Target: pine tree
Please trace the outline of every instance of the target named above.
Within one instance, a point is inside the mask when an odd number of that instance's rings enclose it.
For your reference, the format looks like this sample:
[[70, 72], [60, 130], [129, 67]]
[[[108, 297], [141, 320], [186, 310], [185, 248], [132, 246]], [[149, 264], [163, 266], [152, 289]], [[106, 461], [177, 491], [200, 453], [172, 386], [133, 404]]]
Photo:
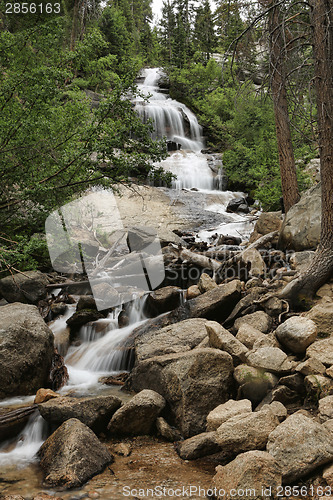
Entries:
[[194, 49], [203, 53], [204, 55], [204, 60], [209, 60], [211, 54], [216, 46], [217, 40], [214, 28], [214, 24], [213, 15], [210, 6], [209, 0], [204, 0], [204, 4], [196, 9], [196, 13], [193, 37]]

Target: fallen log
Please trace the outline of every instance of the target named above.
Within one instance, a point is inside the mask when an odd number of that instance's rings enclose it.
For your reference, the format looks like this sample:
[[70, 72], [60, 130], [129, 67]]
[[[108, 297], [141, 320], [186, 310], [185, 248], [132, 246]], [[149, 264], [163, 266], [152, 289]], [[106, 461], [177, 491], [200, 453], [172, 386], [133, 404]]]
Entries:
[[0, 441], [4, 441], [12, 438], [18, 435], [25, 426], [28, 420], [31, 415], [38, 411], [37, 409], [37, 405], [33, 404], [22, 408], [18, 408], [14, 410], [3, 409], [0, 415]]

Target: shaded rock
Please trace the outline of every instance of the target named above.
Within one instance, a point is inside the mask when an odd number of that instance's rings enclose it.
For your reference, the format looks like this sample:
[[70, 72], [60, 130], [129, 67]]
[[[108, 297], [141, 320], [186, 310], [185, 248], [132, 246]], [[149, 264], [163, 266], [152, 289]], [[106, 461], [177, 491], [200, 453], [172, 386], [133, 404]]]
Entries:
[[226, 458], [231, 458], [242, 452], [253, 450], [264, 449], [266, 445], [270, 433], [279, 425], [279, 421], [275, 414], [269, 409], [262, 410], [248, 414], [244, 414], [232, 417], [221, 425], [216, 432], [216, 439], [222, 450]]
[[279, 299], [276, 297], [272, 297], [264, 303], [265, 312], [270, 316], [273, 317], [279, 316], [282, 313], [283, 309], [283, 302]]
[[277, 487], [282, 485], [282, 477], [281, 470], [277, 461], [268, 452], [255, 450], [240, 454], [231, 462], [224, 466], [220, 465], [216, 467], [216, 474], [213, 479], [213, 483], [216, 488], [225, 494], [218, 496], [218, 500], [229, 500], [236, 498], [233, 493], [242, 491], [247, 493], [245, 498], [264, 499], [270, 500], [277, 492]]
[[293, 366], [289, 360], [287, 354], [280, 349], [275, 347], [263, 347], [249, 352], [247, 356], [247, 361], [251, 366], [271, 372], [281, 374], [286, 373], [291, 370]]
[[206, 273], [202, 273], [200, 277], [197, 285], [199, 289], [200, 293], [204, 293], [209, 291], [217, 287], [218, 286], [214, 280]]
[[296, 371], [300, 373], [304, 376], [311, 375], [322, 375], [325, 373], [326, 369], [324, 365], [318, 359], [314, 358], [308, 358], [308, 359], [301, 363], [297, 365], [296, 370]]
[[47, 384], [51, 367], [54, 350], [54, 339], [52, 331], [48, 328], [40, 315], [36, 306], [19, 303], [14, 303], [0, 307], [0, 314], [0, 398], [19, 395], [35, 394], [37, 390]]
[[281, 229], [279, 243], [281, 248], [293, 249], [299, 251], [316, 248], [320, 240], [321, 214], [321, 184], [318, 184], [302, 194], [300, 201], [292, 207], [287, 213]]
[[147, 227], [137, 226], [129, 229], [127, 236], [127, 245], [131, 252], [136, 251], [144, 250], [146, 248], [156, 240], [157, 236], [156, 230], [152, 227]]
[[244, 316], [237, 319], [234, 324], [234, 328], [238, 331], [238, 330], [242, 324], [247, 324], [255, 328], [263, 333], [268, 333], [272, 326], [272, 320], [270, 316], [263, 311], [256, 311], [256, 312]]
[[205, 432], [200, 434], [199, 434], [178, 443], [176, 449], [180, 457], [185, 460], [193, 460], [202, 457], [210, 455], [216, 453], [221, 449], [216, 440], [216, 432]]
[[104, 318], [103, 314], [102, 314], [96, 310], [88, 309], [83, 309], [76, 312], [69, 318], [68, 318], [66, 322], [69, 327], [73, 328], [77, 328], [77, 329], [89, 322], [94, 321], [98, 319]]
[[283, 345], [294, 353], [304, 353], [309, 345], [313, 343], [317, 336], [317, 327], [313, 321], [303, 317], [295, 316], [288, 319], [278, 327], [275, 333], [278, 340]]
[[306, 353], [307, 357], [313, 357], [317, 359], [325, 365], [329, 366], [333, 365], [333, 337], [330, 338], [316, 341], [307, 348]]
[[82, 295], [80, 297], [76, 307], [76, 311], [85, 310], [83, 309], [95, 310], [97, 309], [96, 304], [94, 297], [93, 297], [89, 295]]
[[38, 405], [38, 409], [43, 418], [52, 424], [59, 425], [69, 419], [74, 418], [79, 420], [96, 432], [101, 432], [106, 429], [108, 423], [111, 417], [121, 405], [121, 400], [114, 396], [98, 396], [79, 398], [73, 398], [62, 396]]
[[197, 297], [202, 294], [201, 293], [199, 287], [196, 285], [191, 285], [187, 290], [186, 295], [186, 299], [189, 300], [190, 300]]
[[147, 297], [145, 305], [145, 310], [149, 317], [158, 315], [174, 309], [181, 305], [182, 295], [182, 291], [180, 288], [173, 286], [167, 286], [150, 293]]
[[265, 276], [266, 270], [266, 266], [264, 261], [260, 253], [257, 249], [251, 248], [244, 250], [242, 254], [242, 260], [246, 263], [250, 263], [251, 267], [250, 268], [250, 276], [253, 277], [260, 277]]
[[232, 335], [229, 331], [224, 328], [217, 322], [209, 321], [211, 322], [206, 322], [206, 328], [209, 339], [210, 346], [227, 352], [233, 357], [234, 361], [245, 361], [248, 350], [241, 342]]
[[141, 361], [156, 356], [173, 353], [189, 351], [198, 345], [207, 335], [206, 326], [207, 320], [200, 318], [195, 318], [182, 321], [165, 327], [159, 330], [151, 332], [149, 331], [135, 339], [135, 344], [136, 360]]
[[156, 420], [156, 427], [158, 434], [167, 440], [171, 442], [177, 441], [181, 439], [182, 437], [179, 431], [174, 427], [168, 424], [164, 418], [159, 416]]
[[42, 388], [37, 391], [34, 401], [34, 404], [38, 404], [43, 403], [51, 399], [53, 399], [59, 397], [59, 394], [55, 392], [50, 389], [44, 389]]
[[50, 309], [52, 313], [52, 318], [54, 318], [60, 315], [66, 314], [65, 313], [67, 309], [67, 304], [63, 302], [55, 302], [50, 305]]
[[321, 302], [313, 307], [305, 316], [310, 319], [317, 325], [318, 333], [326, 335], [333, 335], [333, 302], [325, 301], [326, 302]]
[[124, 457], [130, 456], [131, 452], [132, 452], [131, 447], [128, 443], [125, 443], [121, 442], [114, 445], [113, 444], [112, 450], [114, 453], [120, 456], [126, 456]]
[[217, 430], [220, 425], [229, 419], [237, 415], [244, 414], [252, 412], [252, 408], [251, 401], [245, 399], [237, 401], [230, 399], [225, 403], [215, 408], [208, 414], [207, 419], [207, 431], [213, 431]]
[[237, 383], [240, 385], [238, 393], [238, 397], [247, 398], [252, 402], [254, 406], [258, 405], [269, 391], [278, 383], [278, 378], [271, 373], [246, 365], [238, 365], [234, 371], [234, 377]]
[[287, 417], [288, 413], [286, 407], [279, 401], [273, 401], [268, 405], [263, 405], [260, 409], [264, 410], [268, 408], [265, 407], [269, 407], [270, 410], [276, 415], [280, 422], [282, 422]]
[[63, 423], [44, 443], [38, 452], [40, 459], [40, 465], [44, 473], [44, 485], [51, 487], [60, 487], [63, 489], [67, 489], [79, 486], [95, 475], [102, 472], [107, 465], [112, 462], [113, 458], [105, 446], [99, 441], [94, 432], [77, 419], [70, 419]]
[[293, 374], [285, 376], [281, 378], [280, 377], [279, 383], [302, 395], [303, 394], [305, 389], [304, 386], [304, 378], [298, 373], [293, 373]]
[[289, 260], [291, 265], [291, 268], [297, 270], [298, 272], [302, 272], [306, 270], [309, 266], [311, 262], [315, 252], [307, 250], [308, 251], [297, 252], [293, 253], [290, 258]]
[[270, 405], [274, 402], [279, 402], [284, 405], [301, 404], [303, 397], [303, 395], [295, 391], [284, 385], [279, 385], [272, 389], [265, 397], [258, 406], [255, 410], [263, 408], [266, 404]]
[[108, 430], [113, 434], [133, 435], [148, 434], [150, 433], [157, 418], [165, 406], [165, 399], [158, 393], [152, 390], [145, 389], [137, 394], [128, 402], [115, 412], [108, 425]]
[[307, 397], [315, 401], [326, 396], [333, 394], [333, 379], [320, 375], [307, 375], [304, 380], [307, 394]]
[[253, 229], [262, 235], [265, 235], [275, 231], [280, 231], [282, 224], [282, 216], [281, 212], [264, 212], [260, 214], [258, 219]]
[[127, 387], [137, 392], [143, 389], [151, 389], [157, 391], [165, 398], [169, 405], [172, 419], [185, 437], [191, 436], [205, 431], [206, 416], [213, 409], [229, 399], [233, 388], [232, 379], [233, 365], [231, 356], [227, 353], [216, 349], [208, 348], [204, 349], [197, 349], [187, 352], [155, 357], [142, 361], [132, 370]]
[[283, 422], [270, 434], [267, 445], [267, 450], [279, 463], [282, 469], [283, 483], [288, 484], [296, 481], [312, 472], [318, 467], [333, 460], [333, 445], [330, 432], [325, 429], [324, 427], [303, 414], [295, 413], [289, 417]]
[[[97, 310], [102, 310], [107, 309], [111, 307], [116, 306], [124, 302], [131, 300], [132, 295], [129, 289], [126, 294], [126, 291], [123, 299], [116, 289], [107, 282], [104, 283], [98, 283], [91, 286], [94, 297], [96, 304]], [[96, 317], [95, 319], [99, 319]]]
[[236, 336], [236, 340], [237, 339], [249, 349], [252, 349], [255, 342], [261, 339], [266, 339], [266, 335], [264, 334], [259, 330], [258, 330], [250, 325], [243, 323], [242, 323], [238, 330], [238, 332]]
[[319, 405], [318, 407], [319, 411], [319, 415], [321, 422], [323, 422], [333, 418], [333, 395], [331, 395], [323, 398], [319, 400]]
[[239, 197], [241, 198], [235, 198], [230, 201], [227, 206], [226, 211], [230, 213], [235, 212], [249, 213], [249, 208], [245, 199], [246, 198]]
[[47, 294], [46, 286], [49, 282], [47, 276], [39, 271], [25, 271], [24, 274], [19, 273], [8, 276], [4, 278], [0, 279], [0, 295], [9, 302], [20, 302], [33, 304], [37, 304], [39, 300], [46, 298]]

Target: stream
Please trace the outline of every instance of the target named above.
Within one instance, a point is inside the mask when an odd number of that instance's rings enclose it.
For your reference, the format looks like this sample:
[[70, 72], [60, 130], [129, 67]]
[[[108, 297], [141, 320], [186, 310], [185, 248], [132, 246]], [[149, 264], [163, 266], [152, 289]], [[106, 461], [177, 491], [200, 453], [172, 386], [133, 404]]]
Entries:
[[[201, 229], [196, 235], [196, 240], [209, 241], [213, 233], [248, 237], [253, 227], [252, 217], [225, 212], [229, 201], [244, 194], [221, 190], [223, 182], [223, 169], [221, 160], [213, 155], [202, 153], [205, 143], [201, 127], [195, 115], [184, 105], [170, 98], [166, 91], [157, 86], [160, 76], [158, 67], [144, 70], [138, 87], [142, 95], [149, 96], [148, 102], [141, 97], [136, 98], [135, 109], [144, 121], [151, 119], [154, 124], [154, 137], [166, 137], [169, 149], [169, 157], [159, 165], [177, 176], [168, 192], [171, 200], [181, 200], [184, 205], [194, 206], [200, 204], [200, 210], [213, 214], [224, 214], [226, 222], [215, 227]], [[125, 402], [130, 396], [121, 392], [118, 386], [108, 386], [98, 382], [101, 377], [117, 374], [128, 369], [121, 345], [134, 329], [146, 320], [143, 312], [145, 297], [134, 297], [127, 311], [129, 325], [122, 328], [118, 328], [118, 318], [123, 306], [116, 307], [108, 317], [82, 327], [79, 332], [77, 342], [73, 345], [69, 345], [66, 321], [75, 311], [76, 304], [68, 305], [66, 314], [48, 324], [55, 336], [55, 344], [60, 353], [64, 356], [69, 375], [69, 380], [66, 386], [61, 389], [60, 393], [74, 395], [115, 394]], [[25, 467], [32, 463], [36, 453], [43, 441], [47, 436], [47, 426], [41, 416], [31, 416], [27, 425], [16, 439], [3, 443], [0, 448], [0, 475], [6, 474], [7, 467]], [[34, 397], [30, 396], [0, 402], [0, 407], [14, 407], [24, 404], [32, 404]]]

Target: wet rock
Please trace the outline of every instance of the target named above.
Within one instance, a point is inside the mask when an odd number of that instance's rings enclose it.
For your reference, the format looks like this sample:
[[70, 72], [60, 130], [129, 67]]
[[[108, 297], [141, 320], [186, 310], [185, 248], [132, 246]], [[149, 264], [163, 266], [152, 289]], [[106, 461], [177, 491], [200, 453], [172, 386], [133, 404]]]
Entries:
[[294, 367], [289, 360], [287, 354], [280, 349], [275, 347], [263, 347], [252, 351], [248, 353], [247, 358], [247, 362], [252, 366], [256, 368], [262, 369], [269, 372], [276, 373], [281, 375], [290, 371]]
[[242, 414], [231, 418], [222, 424], [216, 431], [217, 436], [216, 439], [222, 450], [226, 458], [231, 458], [242, 452], [254, 450], [264, 449], [270, 434], [279, 424], [279, 420], [270, 408], [247, 414]]
[[44, 485], [50, 487], [61, 487], [63, 490], [80, 486], [93, 476], [102, 472], [107, 465], [112, 462], [113, 458], [105, 446], [99, 441], [94, 432], [77, 419], [73, 418], [63, 423], [44, 443], [38, 452], [40, 460], [40, 465], [44, 473]]
[[299, 251], [316, 248], [319, 243], [320, 239], [321, 211], [321, 185], [319, 184], [302, 194], [301, 200], [290, 209], [287, 213], [281, 229], [279, 244], [281, 248], [293, 249]]
[[157, 418], [165, 406], [165, 400], [161, 395], [154, 391], [145, 389], [137, 394], [128, 402], [115, 412], [108, 425], [108, 429], [112, 434], [133, 435], [149, 434], [152, 430], [154, 424]]
[[37, 391], [34, 401], [34, 404], [38, 404], [43, 403], [51, 399], [53, 399], [59, 397], [59, 394], [55, 392], [50, 389], [44, 389], [42, 388]]
[[250, 325], [243, 323], [242, 323], [238, 330], [238, 332], [236, 336], [236, 340], [237, 339], [249, 349], [252, 349], [256, 341], [260, 340], [261, 339], [266, 339], [266, 335], [264, 334], [259, 330], [258, 330]]
[[182, 321], [153, 332], [148, 332], [139, 337], [135, 341], [136, 360], [140, 361], [157, 356], [174, 353], [189, 351], [198, 345], [201, 341], [205, 339], [207, 335], [206, 326], [207, 320], [200, 318], [195, 318]]
[[208, 414], [207, 419], [207, 431], [213, 431], [217, 430], [220, 425], [229, 419], [237, 415], [246, 414], [252, 412], [252, 406], [251, 401], [245, 399], [237, 401], [231, 399], [223, 404], [217, 407]]
[[219, 445], [216, 440], [216, 432], [205, 432], [200, 434], [199, 434], [178, 443], [177, 447], [177, 451], [180, 457], [185, 460], [192, 460], [219, 452], [221, 449]]
[[166, 400], [170, 408], [170, 416], [177, 427], [186, 438], [205, 431], [206, 418], [208, 413], [217, 406], [227, 401], [231, 397], [233, 386], [232, 379], [233, 365], [231, 356], [227, 353], [216, 349], [207, 348], [205, 349], [195, 349], [189, 352], [166, 355], [148, 359], [139, 363], [131, 372], [128, 387], [138, 392], [143, 389], [148, 388], [159, 392]]
[[297, 412], [289, 417], [283, 422], [270, 434], [267, 445], [267, 450], [279, 463], [282, 469], [283, 481], [285, 484], [289, 484], [307, 475], [319, 467], [333, 460], [333, 445], [330, 432], [321, 425], [304, 415]]
[[66, 322], [69, 327], [77, 329], [89, 322], [94, 321], [98, 319], [104, 318], [103, 314], [102, 314], [96, 310], [88, 309], [82, 309], [82, 310], [75, 312]]
[[330, 419], [333, 419], [333, 395], [331, 395], [323, 398], [319, 400], [319, 405], [318, 407], [319, 411], [319, 415], [321, 422], [324, 422]]
[[312, 251], [306, 250], [308, 251], [297, 252], [293, 253], [290, 258], [289, 260], [291, 265], [291, 268], [297, 270], [298, 272], [302, 272], [306, 270], [309, 266], [315, 253], [316, 252]]
[[67, 304], [63, 302], [55, 302], [51, 304], [50, 309], [52, 313], [52, 318], [54, 318], [60, 315], [66, 314], [65, 313], [67, 309]]
[[239, 318], [235, 322], [234, 327], [238, 332], [238, 330], [242, 324], [247, 324], [255, 328], [263, 333], [268, 333], [272, 326], [272, 318], [267, 314], [263, 311], [257, 311], [251, 314], [248, 314]]
[[182, 291], [180, 288], [173, 286], [168, 286], [157, 290], [149, 294], [146, 301], [145, 306], [145, 310], [148, 316], [152, 317], [172, 310], [180, 306], [182, 297]]
[[295, 316], [288, 319], [278, 327], [275, 333], [277, 338], [281, 344], [294, 353], [304, 353], [309, 345], [313, 343], [317, 336], [317, 327], [313, 321], [303, 317]]
[[246, 361], [246, 356], [248, 352], [248, 349], [226, 329], [222, 327], [219, 323], [211, 321], [206, 323], [206, 328], [209, 339], [210, 346], [228, 352], [233, 358], [234, 362], [242, 362]]
[[46, 385], [51, 367], [54, 348], [53, 332], [48, 328], [40, 315], [36, 306], [19, 303], [14, 303], [0, 307], [0, 398], [10, 397], [17, 395], [35, 394], [38, 389]]
[[218, 286], [214, 280], [206, 273], [202, 273], [199, 279], [198, 283], [197, 287], [198, 286], [200, 292], [203, 293], [207, 292], [217, 287]]
[[17, 302], [37, 304], [39, 300], [46, 298], [47, 294], [46, 285], [50, 283], [46, 275], [38, 271], [25, 271], [24, 274], [19, 273], [8, 276], [4, 278], [0, 279], [0, 295], [10, 303]]
[[313, 307], [306, 315], [306, 317], [312, 320], [317, 325], [318, 333], [324, 335], [333, 335], [333, 303], [330, 301], [322, 301]]
[[74, 418], [79, 420], [96, 432], [101, 432], [105, 430], [110, 419], [115, 412], [121, 405], [121, 400], [114, 396], [99, 396], [79, 398], [73, 398], [62, 396], [38, 405], [38, 410], [44, 419], [54, 425], [59, 425], [69, 419]]
[[326, 367], [319, 360], [315, 358], [308, 358], [308, 359], [301, 363], [297, 365], [296, 370], [296, 371], [300, 373], [304, 376], [311, 375], [322, 375], [326, 372]]
[[235, 497], [232, 492], [247, 492], [246, 498], [258, 498], [268, 500], [276, 496], [277, 491], [277, 487], [282, 485], [282, 476], [279, 464], [268, 452], [255, 450], [240, 454], [231, 462], [224, 466], [220, 465], [216, 467], [216, 474], [213, 479], [213, 483], [217, 490], [226, 493], [218, 496], [218, 500], [231, 500]]
[[249, 213], [249, 208], [245, 199], [246, 198], [234, 198], [228, 203], [226, 211], [230, 213], [235, 212]]
[[132, 300], [132, 295], [130, 289], [127, 294], [125, 292], [123, 299], [115, 288], [106, 282], [102, 283], [93, 284], [91, 288], [93, 293], [96, 304], [98, 310], [104, 310], [118, 305], [124, 302]]
[[322, 363], [327, 366], [333, 365], [333, 337], [330, 338], [316, 341], [307, 348], [306, 353], [307, 357], [313, 357], [317, 359]]
[[159, 416], [156, 420], [156, 427], [158, 434], [167, 440], [171, 442], [179, 441], [182, 437], [179, 431], [174, 427], [168, 424], [164, 418]]
[[76, 307], [76, 311], [80, 311], [86, 309], [92, 310], [96, 310], [97, 309], [96, 304], [94, 297], [93, 297], [89, 295], [81, 295]]
[[196, 285], [191, 285], [187, 290], [186, 295], [186, 299], [189, 300], [190, 300], [197, 297], [201, 295], [201, 293], [199, 287]]
[[320, 375], [310, 375], [306, 376], [304, 380], [307, 393], [307, 397], [314, 401], [319, 401], [317, 400], [326, 396], [333, 394], [333, 379]]

